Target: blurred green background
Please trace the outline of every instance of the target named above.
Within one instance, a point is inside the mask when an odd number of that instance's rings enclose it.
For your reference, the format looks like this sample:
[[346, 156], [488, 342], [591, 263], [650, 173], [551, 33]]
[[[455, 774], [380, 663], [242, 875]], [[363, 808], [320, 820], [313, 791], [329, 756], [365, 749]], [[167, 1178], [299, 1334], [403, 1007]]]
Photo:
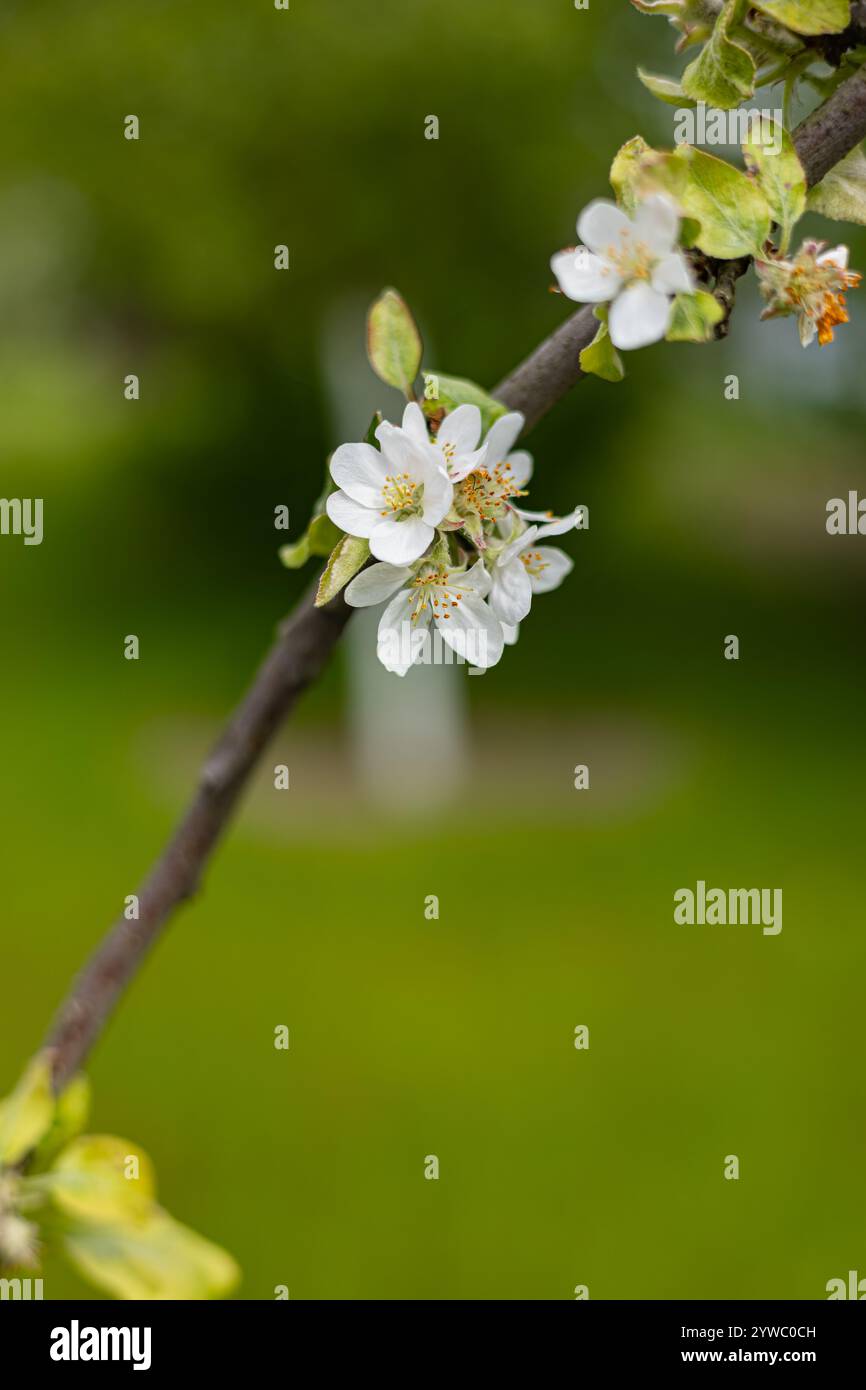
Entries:
[[[361, 1299], [568, 1299], [584, 1283], [593, 1298], [824, 1298], [826, 1280], [866, 1266], [863, 1067], [863, 616], [866, 541], [825, 535], [825, 501], [863, 484], [865, 297], [851, 296], [852, 321], [829, 350], [802, 353], [792, 321], [760, 327], [753, 285], [746, 286], [727, 343], [704, 349], [666, 345], [629, 357], [626, 384], [585, 383], [533, 432], [534, 506], [590, 505], [591, 530], [566, 540], [577, 567], [564, 588], [537, 602], [516, 649], [484, 680], [457, 679], [471, 708], [464, 787], [443, 808], [432, 794], [438, 771], [420, 756], [400, 771], [419, 793], [412, 811], [385, 812], [352, 771], [345, 651], [285, 730], [196, 902], [176, 919], [92, 1058], [96, 1129], [129, 1136], [154, 1156], [166, 1207], [234, 1252], [245, 1272], [240, 1298]], [[334, 309], [397, 284], [437, 348], [433, 366], [492, 385], [564, 317], [567, 305], [549, 293], [549, 254], [572, 241], [579, 208], [606, 193], [610, 157], [634, 133], [670, 145], [674, 118], [637, 84], [634, 65], [676, 71], [669, 28], [611, 0], [577, 12], [570, 0], [295, 0], [281, 13], [267, 0], [101, 5], [33, 0], [4, 5], [0, 217], [0, 492], [46, 499], [43, 546], [0, 539], [4, 716], [0, 733], [3, 923], [0, 1094], [12, 1084], [77, 968], [163, 844], [208, 745], [304, 581], [279, 566], [272, 509], [285, 502], [300, 529], [338, 435], [325, 387], [322, 344]], [[672, 893], [696, 882], [784, 888], [784, 929], [675, 927]], [[853, 265], [866, 265], [866, 237], [810, 218], [810, 231], [851, 242]], [[95, 1296], [51, 1261], [46, 1296]], [[291, 765], [292, 793], [273, 792], [272, 762]], [[590, 764], [591, 791], [572, 790], [574, 764]], [[140, 635], [141, 661], [122, 660], [123, 636]], [[141, 375], [141, 401], [122, 399], [126, 373]], [[740, 635], [741, 661], [722, 660], [725, 634]], [[740, 1156], [741, 1181], [723, 1181], [724, 1155]], [[275, 244], [290, 246], [291, 271], [273, 270]], [[290, 1025], [291, 1051], [274, 1051], [274, 1026]], [[344, 350], [363, 363], [363, 320]], [[122, 138], [126, 114], [140, 116], [140, 141]], [[422, 1178], [428, 1153], [441, 1159], [439, 1183]], [[424, 897], [440, 896], [440, 921], [425, 921]], [[591, 1028], [588, 1053], [571, 1045], [579, 1023]], [[439, 115], [439, 142], [423, 139], [426, 115]], [[723, 397], [729, 372], [740, 375], [740, 401]]]

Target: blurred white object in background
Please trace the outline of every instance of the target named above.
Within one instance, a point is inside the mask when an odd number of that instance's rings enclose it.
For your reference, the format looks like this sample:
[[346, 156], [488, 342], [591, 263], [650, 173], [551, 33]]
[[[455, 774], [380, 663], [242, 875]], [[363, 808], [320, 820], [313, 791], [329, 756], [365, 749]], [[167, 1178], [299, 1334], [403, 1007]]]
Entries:
[[[416, 666], [402, 678], [387, 672], [376, 657], [377, 630], [382, 608], [358, 609], [348, 626], [345, 641], [348, 656], [350, 737], [356, 775], [366, 797], [380, 805], [404, 809], [415, 805], [438, 806], [453, 798], [463, 779], [467, 737], [466, 691], [467, 665]], [[321, 343], [322, 370], [330, 409], [332, 449], [344, 442], [363, 439], [376, 408], [398, 424], [404, 404], [401, 394], [378, 381], [365, 356], [365, 325], [368, 302], [353, 295], [338, 302], [325, 319]]]

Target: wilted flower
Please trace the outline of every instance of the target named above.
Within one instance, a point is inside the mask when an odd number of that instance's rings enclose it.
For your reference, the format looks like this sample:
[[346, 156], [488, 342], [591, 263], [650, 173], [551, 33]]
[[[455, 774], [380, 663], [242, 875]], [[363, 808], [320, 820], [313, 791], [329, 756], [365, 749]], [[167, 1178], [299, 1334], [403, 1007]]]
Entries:
[[776, 258], [755, 262], [761, 293], [767, 304], [761, 318], [797, 315], [801, 344], [807, 348], [817, 336], [821, 347], [833, 341], [835, 327], [848, 322], [845, 294], [861, 283], [862, 275], [848, 270], [849, 250], [844, 244], [827, 251], [825, 242], [807, 240], [792, 259]]
[[667, 195], [659, 193], [646, 198], [632, 219], [614, 203], [599, 198], [582, 212], [576, 227], [584, 245], [557, 253], [550, 263], [564, 294], [577, 302], [610, 303], [608, 326], [613, 346], [623, 350], [637, 349], [663, 339], [668, 331], [672, 299], [679, 293], [692, 291], [694, 286], [689, 264], [678, 245], [680, 218], [677, 206]]

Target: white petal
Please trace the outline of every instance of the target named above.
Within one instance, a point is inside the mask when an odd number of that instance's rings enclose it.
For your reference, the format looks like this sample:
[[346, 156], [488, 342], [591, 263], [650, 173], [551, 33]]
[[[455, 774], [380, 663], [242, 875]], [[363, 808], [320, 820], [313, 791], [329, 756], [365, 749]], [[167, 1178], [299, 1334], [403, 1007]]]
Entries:
[[514, 485], [522, 490], [533, 474], [533, 456], [526, 451], [518, 450], [509, 454], [506, 461], [509, 472], [509, 476]]
[[530, 580], [533, 593], [544, 593], [552, 591], [559, 586], [574, 567], [573, 561], [565, 552], [553, 547], [542, 546], [532, 553], [539, 555], [544, 567], [539, 575], [530, 575]]
[[516, 556], [534, 540], [538, 532], [538, 527], [533, 525], [527, 528], [506, 546], [499, 556], [496, 562], [496, 568], [503, 568], [510, 564]]
[[350, 606], [357, 607], [373, 606], [386, 600], [413, 574], [409, 567], [399, 567], [380, 562], [372, 565], [361, 571], [349, 584], [345, 591], [345, 600]]
[[436, 438], [440, 446], [451, 444], [457, 456], [472, 451], [477, 447], [482, 431], [482, 422], [480, 410], [477, 406], [467, 403], [459, 406], [443, 419]]
[[435, 527], [443, 520], [451, 508], [453, 500], [453, 483], [439, 467], [431, 463], [424, 468], [422, 479], [424, 486], [422, 518], [428, 526]]
[[574, 301], [586, 303], [604, 302], [613, 299], [620, 288], [621, 280], [614, 268], [582, 247], [576, 250], [562, 251], [551, 258], [551, 267], [564, 294]]
[[426, 421], [421, 407], [415, 402], [409, 402], [405, 408], [402, 423], [402, 430], [416, 443], [425, 447], [429, 442], [429, 436]]
[[434, 536], [434, 529], [417, 516], [398, 521], [391, 517], [379, 518], [378, 523], [369, 534], [371, 552], [375, 558], [396, 566], [404, 566], [419, 558], [428, 547]]
[[495, 567], [492, 577], [492, 585], [489, 602], [492, 610], [500, 621], [510, 626], [518, 625], [529, 613], [532, 600], [532, 591], [529, 576], [521, 559], [516, 557], [510, 564]]
[[490, 591], [492, 582], [489, 574], [482, 560], [478, 560], [467, 572], [460, 582], [462, 586], [482, 597], [486, 597]]
[[537, 528], [535, 539], [541, 540], [547, 537], [562, 535], [573, 529], [581, 527], [583, 519], [583, 507], [576, 507], [573, 512], [562, 518], [556, 518]]
[[428, 468], [437, 466], [437, 455], [431, 444], [421, 444], [400, 428], [383, 423], [375, 432], [381, 446], [385, 474], [407, 473], [411, 479], [420, 480]]
[[680, 217], [677, 205], [665, 194], [654, 194], [646, 199], [639, 207], [636, 214], [634, 228], [635, 239], [645, 245], [655, 254], [659, 256], [671, 252], [676, 245], [679, 235]]
[[503, 640], [501, 625], [483, 600], [477, 596], [464, 594], [463, 600], [447, 608], [448, 617], [437, 616], [437, 628], [443, 639], [457, 654], [476, 667], [487, 668], [496, 664], [502, 656]]
[[506, 624], [502, 624], [503, 639], [506, 645], [512, 646], [516, 644], [519, 636], [519, 625], [510, 626]]
[[464, 453], [458, 456], [460, 461], [452, 463], [448, 471], [448, 475], [454, 483], [460, 482], [478, 467], [484, 463], [487, 457], [487, 448], [485, 444], [481, 449], [468, 453]]
[[381, 453], [367, 443], [347, 443], [339, 447], [332, 456], [330, 467], [331, 476], [340, 488], [357, 502], [369, 507], [375, 507], [380, 504], [385, 476], [389, 472]]
[[662, 257], [657, 263], [653, 271], [651, 284], [654, 290], [666, 294], [688, 293], [694, 291], [695, 285], [688, 262], [682, 254], [674, 252]]
[[636, 282], [624, 290], [612, 305], [609, 316], [609, 327], [611, 339], [615, 347], [624, 350], [633, 350], [661, 340], [665, 336], [670, 318], [670, 300], [664, 295], [657, 293], [647, 282]]
[[592, 251], [603, 257], [609, 246], [619, 250], [633, 239], [634, 227], [627, 215], [610, 200], [598, 199], [589, 204], [581, 214], [577, 224], [578, 237]]
[[832, 263], [838, 266], [842, 269], [847, 269], [849, 262], [849, 248], [844, 245], [840, 245], [830, 250], [817, 257], [817, 264], [822, 265], [826, 263]]
[[525, 426], [525, 416], [519, 412], [509, 412], [495, 421], [488, 432], [485, 441], [486, 442], [489, 466], [494, 467], [507, 458]]
[[394, 598], [383, 613], [378, 629], [377, 654], [380, 661], [391, 672], [403, 676], [418, 658], [426, 639], [429, 620], [429, 611], [423, 612], [414, 624], [411, 617], [414, 600], [414, 596], [411, 591], [403, 591]]
[[326, 502], [326, 511], [331, 520], [342, 530], [353, 536], [368, 537], [381, 520], [380, 511], [364, 507], [342, 491], [338, 491], [329, 495]]

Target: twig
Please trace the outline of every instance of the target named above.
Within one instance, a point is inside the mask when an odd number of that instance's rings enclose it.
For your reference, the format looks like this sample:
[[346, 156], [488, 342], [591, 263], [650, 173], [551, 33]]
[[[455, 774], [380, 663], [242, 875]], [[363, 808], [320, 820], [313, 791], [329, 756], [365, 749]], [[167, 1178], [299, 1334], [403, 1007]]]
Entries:
[[[54, 1022], [45, 1045], [54, 1049], [54, 1084], [58, 1092], [82, 1065], [129, 982], [178, 906], [195, 893], [213, 850], [227, 828], [242, 791], [261, 754], [300, 694], [317, 678], [330, 656], [352, 611], [340, 598], [322, 610], [315, 608], [311, 591], [281, 628], [277, 640], [201, 772], [196, 793], [181, 822], [138, 893], [139, 920], [118, 919], [75, 981]], [[496, 388], [494, 393], [505, 404], [524, 413], [529, 428], [584, 376], [579, 365], [579, 352], [591, 342], [598, 325], [589, 307], [578, 310]], [[812, 185], [866, 136], [866, 72], [861, 72], [838, 88], [829, 101], [800, 127], [794, 139]]]

